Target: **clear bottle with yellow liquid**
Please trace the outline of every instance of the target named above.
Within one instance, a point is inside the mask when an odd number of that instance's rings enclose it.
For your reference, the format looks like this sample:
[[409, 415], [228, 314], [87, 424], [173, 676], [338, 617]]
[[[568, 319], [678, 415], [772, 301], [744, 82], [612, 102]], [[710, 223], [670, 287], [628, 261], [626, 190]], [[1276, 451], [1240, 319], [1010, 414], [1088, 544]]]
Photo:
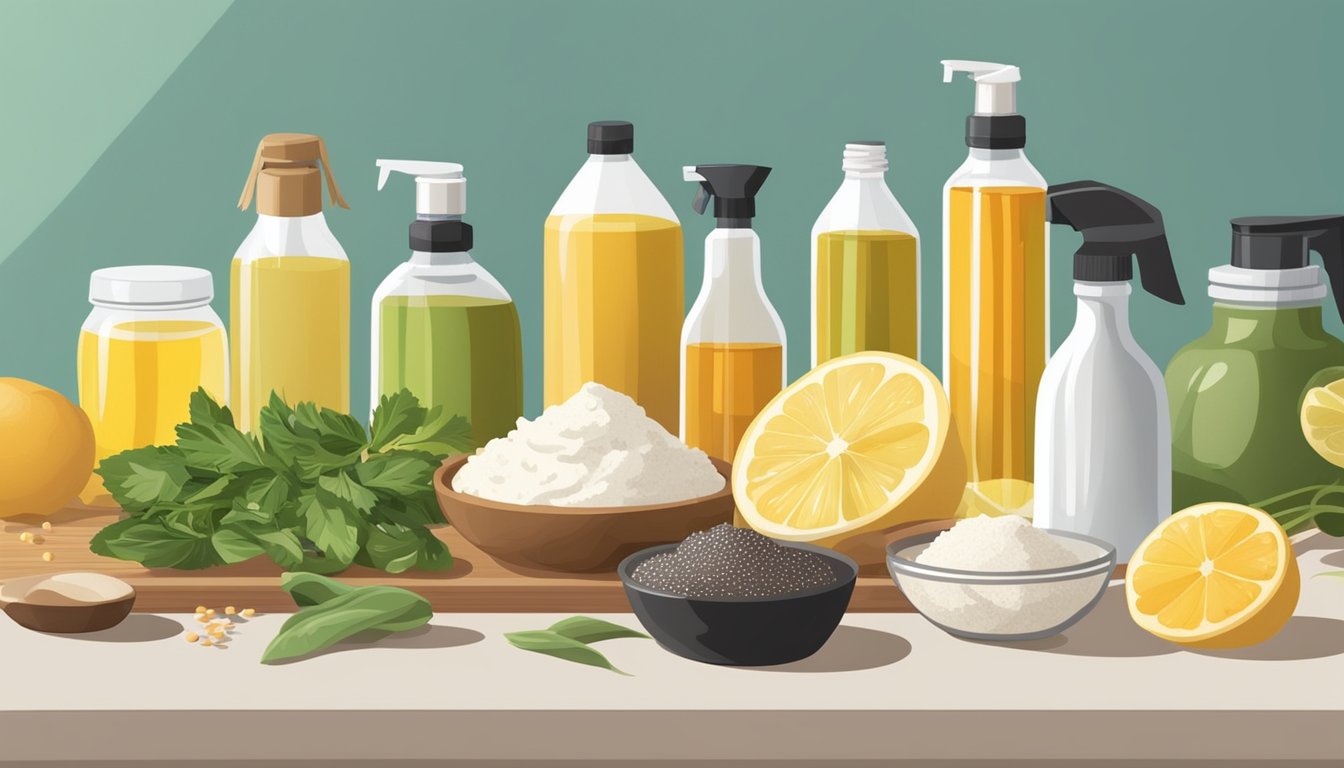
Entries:
[[211, 272], [191, 267], [148, 265], [96, 269], [90, 277], [89, 300], [93, 307], [81, 328], [77, 350], [79, 402], [93, 424], [97, 461], [130, 449], [174, 443], [176, 425], [187, 421], [190, 395], [202, 387], [220, 404], [228, 403], [228, 351], [224, 326], [210, 305], [214, 295]]
[[322, 175], [332, 202], [348, 209], [334, 178], [322, 138], [306, 134], [270, 134], [261, 140], [238, 207], [246, 211], [256, 193], [257, 223], [235, 253], [231, 268], [232, 409], [241, 430], [257, 431], [259, 412], [274, 391], [289, 403], [308, 402], [348, 413], [350, 396], [350, 266], [345, 251], [327, 226], [323, 213]]
[[679, 339], [684, 310], [682, 228], [672, 208], [633, 159], [633, 127], [629, 122], [603, 121], [588, 125], [588, 159], [559, 198], [546, 221], [544, 231], [544, 401], [547, 406], [565, 401], [590, 380], [632, 396], [652, 418], [671, 431], [677, 429], [679, 418]]
[[1048, 355], [1048, 245], [1045, 180], [1025, 156], [1025, 118], [1017, 113], [1015, 88], [1022, 76], [1015, 66], [987, 62], [943, 60], [944, 82], [950, 82], [955, 71], [968, 72], [976, 84], [975, 110], [966, 123], [967, 158], [944, 186], [943, 227], [944, 271], [944, 377], [952, 411], [967, 455], [969, 484], [960, 514], [1011, 513], [1031, 516], [1036, 397]]
[[741, 438], [754, 418], [782, 389], [785, 383], [785, 332], [777, 312], [767, 298], [761, 278], [760, 239], [750, 225], [755, 213], [755, 197], [772, 169], [758, 165], [693, 165], [684, 168], [684, 179], [700, 183], [694, 209], [702, 214], [712, 196], [717, 226], [705, 239], [705, 272], [701, 290], [686, 319], [682, 331], [681, 439], [688, 445], [731, 463]]
[[888, 165], [884, 142], [848, 142], [843, 153], [844, 181], [816, 221], [812, 231], [812, 367], [835, 357], [861, 351], [887, 351], [917, 359], [919, 354], [919, 236], [915, 226], [887, 186], [884, 178]]

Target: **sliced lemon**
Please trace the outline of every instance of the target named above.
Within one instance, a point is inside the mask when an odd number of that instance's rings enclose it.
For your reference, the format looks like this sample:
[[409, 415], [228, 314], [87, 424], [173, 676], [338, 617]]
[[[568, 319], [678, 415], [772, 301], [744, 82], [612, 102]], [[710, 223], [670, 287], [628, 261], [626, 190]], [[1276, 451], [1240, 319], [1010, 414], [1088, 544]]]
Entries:
[[740, 443], [733, 470], [733, 492], [743, 521], [759, 532], [780, 539], [816, 542], [828, 546], [858, 534], [912, 521], [951, 518], [965, 485], [965, 457], [950, 419], [948, 399], [936, 376], [918, 362], [893, 353], [863, 352], [832, 359], [811, 371], [776, 396], [751, 423]]
[[1300, 573], [1290, 541], [1281, 526], [1263, 511], [1232, 503], [1214, 502], [1192, 506], [1171, 516], [1150, 533], [1132, 557], [1127, 568], [1126, 593], [1130, 614], [1140, 627], [1159, 637], [1185, 645], [1208, 648], [1234, 648], [1257, 644], [1272, 637], [1287, 623], [1296, 606], [1300, 589]]
[[1033, 497], [1034, 487], [1031, 482], [1010, 478], [1002, 478], [968, 483], [956, 514], [957, 519], [969, 518], [984, 515], [992, 517], [1015, 515], [1031, 519], [1033, 514]]
[[1344, 467], [1344, 379], [1339, 379], [1325, 386], [1314, 387], [1309, 390], [1304, 400], [1300, 416], [1303, 434], [1313, 449], [1327, 461], [1339, 467]]

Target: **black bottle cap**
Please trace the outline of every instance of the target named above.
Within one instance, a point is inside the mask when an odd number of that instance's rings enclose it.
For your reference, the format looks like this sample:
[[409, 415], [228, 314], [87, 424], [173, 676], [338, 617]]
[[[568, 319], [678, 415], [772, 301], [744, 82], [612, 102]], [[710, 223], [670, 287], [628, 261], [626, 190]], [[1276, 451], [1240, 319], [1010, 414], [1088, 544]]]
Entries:
[[1009, 149], [1026, 147], [1026, 121], [1024, 116], [1016, 114], [1010, 115], [972, 115], [967, 116], [966, 127], [966, 144], [972, 148]]
[[629, 154], [633, 152], [634, 130], [632, 123], [624, 121], [599, 121], [589, 123], [587, 148], [589, 153], [606, 155], [617, 154]]
[[1280, 216], [1244, 217], [1232, 219], [1233, 240], [1231, 264], [1235, 267], [1257, 270], [1279, 270], [1303, 268], [1309, 265], [1309, 255], [1312, 250], [1320, 255], [1340, 316], [1344, 320], [1344, 215]]
[[693, 208], [696, 213], [704, 214], [710, 197], [714, 198], [714, 214], [719, 228], [748, 228], [756, 212], [755, 198], [772, 169], [764, 166], [733, 164], [708, 164], [685, 167], [685, 180], [699, 182], [700, 187], [693, 201]]
[[463, 252], [471, 250], [473, 246], [473, 229], [471, 225], [459, 220], [421, 220], [417, 219], [409, 225], [409, 239], [410, 247], [413, 251], [434, 253], [455, 252]]
[[1134, 259], [1139, 262], [1142, 287], [1153, 295], [1175, 304], [1185, 304], [1174, 267], [1160, 211], [1146, 201], [1123, 190], [1096, 181], [1078, 181], [1049, 187], [1047, 191], [1047, 220], [1052, 223], [1068, 225], [1083, 235], [1083, 243], [1074, 256], [1073, 279], [1088, 282], [1117, 282], [1132, 280]]

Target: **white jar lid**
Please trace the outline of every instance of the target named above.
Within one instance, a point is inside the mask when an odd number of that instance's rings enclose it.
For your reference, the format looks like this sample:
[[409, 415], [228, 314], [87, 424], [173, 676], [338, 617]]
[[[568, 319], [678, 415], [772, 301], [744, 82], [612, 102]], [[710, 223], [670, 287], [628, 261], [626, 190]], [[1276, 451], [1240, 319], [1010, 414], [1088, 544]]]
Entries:
[[104, 268], [93, 271], [90, 277], [89, 302], [98, 305], [207, 305], [213, 298], [213, 279], [210, 271], [200, 268], [169, 265], [139, 265]]

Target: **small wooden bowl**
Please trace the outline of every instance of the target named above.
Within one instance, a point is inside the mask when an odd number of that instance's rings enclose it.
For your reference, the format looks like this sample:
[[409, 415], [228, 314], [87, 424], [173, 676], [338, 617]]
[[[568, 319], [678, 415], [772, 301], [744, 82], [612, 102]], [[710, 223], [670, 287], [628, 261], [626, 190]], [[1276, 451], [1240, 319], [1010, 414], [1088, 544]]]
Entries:
[[650, 546], [681, 541], [689, 534], [732, 520], [733, 506], [730, 463], [710, 458], [725, 481], [725, 487], [713, 495], [669, 504], [617, 507], [572, 507], [502, 503], [456, 492], [451, 488], [452, 479], [469, 458], [465, 455], [447, 459], [435, 475], [434, 485], [440, 507], [447, 519], [466, 539], [491, 556], [506, 563], [536, 569], [565, 572], [612, 571], [626, 556]]
[[[130, 614], [137, 595], [131, 586], [114, 577], [93, 573], [73, 573], [69, 574], [49, 574], [10, 580], [0, 586], [0, 607], [17, 623], [29, 629], [41, 632], [67, 634], [101, 631], [118, 625]], [[103, 593], [78, 600], [71, 599], [42, 587], [54, 579], [73, 578], [84, 581]]]

